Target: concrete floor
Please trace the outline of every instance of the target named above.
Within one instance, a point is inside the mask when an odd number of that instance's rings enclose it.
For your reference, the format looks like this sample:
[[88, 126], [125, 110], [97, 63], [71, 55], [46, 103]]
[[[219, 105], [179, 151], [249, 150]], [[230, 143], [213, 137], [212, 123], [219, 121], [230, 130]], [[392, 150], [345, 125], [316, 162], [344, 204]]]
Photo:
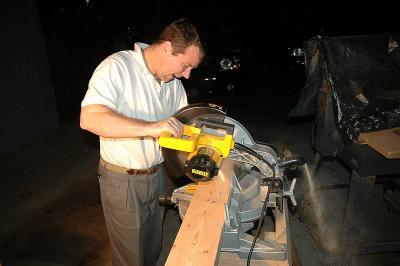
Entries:
[[[110, 265], [110, 251], [99, 196], [99, 190], [96, 175], [98, 159], [98, 150], [93, 146], [87, 144], [85, 137], [77, 122], [63, 124], [31, 144], [16, 152], [2, 156], [0, 162], [0, 174], [3, 181], [0, 191], [0, 261], [3, 266], [90, 265]], [[310, 196], [309, 189], [310, 184], [302, 172], [298, 172], [299, 178], [295, 193], [299, 204], [297, 211], [290, 215], [290, 227], [292, 239], [296, 246], [299, 258], [303, 266], [316, 265], [340, 265], [340, 258], [336, 255], [337, 248], [342, 245], [339, 241], [340, 224], [347, 195], [347, 189], [337, 189], [317, 192]], [[228, 114], [246, 126], [255, 139], [275, 144], [288, 146], [293, 152], [302, 155], [308, 163], [313, 161], [313, 154], [309, 143], [312, 121], [295, 124], [285, 123], [284, 116], [288, 110], [278, 110], [272, 114], [266, 109], [260, 108], [256, 110], [251, 108]], [[382, 186], [376, 185], [369, 214], [361, 230], [360, 239], [366, 243], [380, 241], [400, 241], [400, 213], [383, 201]], [[169, 207], [165, 219], [162, 250], [157, 265], [164, 264], [180, 225], [180, 219], [177, 210]], [[334, 160], [323, 165], [318, 176], [313, 182], [317, 185], [324, 185], [349, 183], [350, 173]], [[400, 265], [400, 252], [375, 255], [353, 256], [350, 265]]]

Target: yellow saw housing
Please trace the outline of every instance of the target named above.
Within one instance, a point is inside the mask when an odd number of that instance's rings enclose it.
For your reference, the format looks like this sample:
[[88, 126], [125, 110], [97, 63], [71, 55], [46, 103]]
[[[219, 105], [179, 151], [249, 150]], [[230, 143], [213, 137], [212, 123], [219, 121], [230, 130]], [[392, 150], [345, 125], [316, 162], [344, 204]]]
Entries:
[[184, 125], [184, 129], [182, 137], [174, 137], [168, 132], [163, 133], [158, 140], [161, 147], [182, 151], [190, 153], [189, 154], [185, 164], [185, 171], [187, 176], [194, 182], [205, 181], [211, 180], [217, 174], [223, 158], [228, 158], [230, 151], [234, 146], [233, 133], [233, 125], [207, 120], [200, 120], [196, 126], [188, 125]]

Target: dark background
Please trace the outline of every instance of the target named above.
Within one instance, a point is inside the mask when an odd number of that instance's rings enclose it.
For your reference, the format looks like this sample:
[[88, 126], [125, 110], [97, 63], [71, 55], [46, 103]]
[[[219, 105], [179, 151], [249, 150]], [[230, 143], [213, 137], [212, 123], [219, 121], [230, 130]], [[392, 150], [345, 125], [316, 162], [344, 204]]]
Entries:
[[[1, 93], [0, 162], [0, 262], [5, 265], [108, 265], [111, 257], [101, 205], [97, 179], [98, 149], [87, 143], [84, 135], [88, 133], [79, 127], [80, 104], [87, 89], [87, 85], [94, 69], [106, 56], [119, 50], [132, 48], [134, 41], [146, 41], [168, 22], [181, 17], [188, 17], [199, 26], [208, 47], [233, 47], [242, 49], [243, 91], [251, 97], [247, 108], [232, 105], [227, 115], [244, 124], [254, 138], [265, 143], [281, 144], [311, 162], [315, 159], [310, 140], [313, 124], [312, 120], [305, 123], [286, 123], [283, 118], [295, 104], [305, 80], [305, 65], [295, 65], [286, 48], [300, 45], [314, 35], [335, 36], [399, 32], [397, 9], [386, 2], [370, 5], [364, 3], [351, 6], [347, 3], [327, 2], [316, 4], [285, 4], [256, 1], [192, 1], [174, 1], [98, 1], [77, 1], [11, 0], [1, 2], [0, 15], [1, 34], [0, 39], [0, 89]], [[304, 265], [327, 265], [316, 245], [331, 251], [344, 244], [339, 239], [345, 204], [348, 198], [348, 189], [321, 190], [317, 195], [310, 193], [312, 184], [318, 188], [348, 185], [351, 179], [347, 170], [337, 163], [329, 161], [323, 165], [317, 178], [299, 174], [295, 192], [300, 209], [298, 213], [290, 216], [291, 233]], [[367, 243], [379, 243], [384, 240], [397, 241], [399, 229], [399, 213], [384, 202], [382, 185], [375, 186], [371, 205], [367, 204], [369, 212], [359, 238]], [[163, 265], [179, 229], [180, 221], [176, 209], [166, 214], [163, 248], [159, 261]], [[398, 253], [372, 256], [357, 256], [355, 265], [398, 265]]]
[[[75, 119], [88, 80], [96, 65], [109, 54], [124, 49], [131, 49], [134, 41], [147, 41], [169, 22], [180, 17], [187, 17], [197, 24], [208, 48], [223, 47], [241, 48], [243, 56], [242, 63], [246, 73], [245, 78], [248, 83], [249, 93], [275, 98], [288, 93], [297, 95], [299, 89], [304, 81], [301, 70], [295, 73], [289, 71], [287, 47], [295, 45], [299, 46], [305, 40], [317, 35], [345, 35], [364, 34], [393, 31], [396, 23], [390, 7], [368, 6], [330, 5], [323, 7], [318, 5], [258, 3], [254, 1], [239, 5], [229, 1], [203, 1], [191, 4], [191, 8], [186, 1], [149, 1], [145, 4], [138, 1], [102, 1], [96, 0], [88, 1], [38, 1], [39, 16], [44, 34], [51, 67], [51, 73], [56, 95], [58, 111], [62, 120]], [[264, 86], [258, 86], [258, 82], [263, 82]], [[277, 86], [286, 88], [280, 91]], [[293, 104], [293, 99], [287, 99]]]
[[352, 6], [340, 4], [320, 6], [315, 4], [263, 3], [256, 1], [247, 1], [241, 4], [228, 1], [204, 1], [189, 3], [185, 1], [130, 1], [126, 0], [108, 1], [103, 0], [79, 1], [66, 1], [25, 0], [4, 2], [1, 17], [3, 28], [1, 50], [3, 55], [1, 77], [2, 87], [5, 97], [2, 109], [5, 119], [2, 124], [2, 143], [0, 151], [7, 151], [27, 143], [62, 122], [77, 121], [79, 117], [80, 103], [86, 91], [88, 82], [96, 66], [107, 56], [117, 51], [132, 48], [135, 41], [148, 41], [164, 26], [173, 20], [183, 17], [189, 18], [196, 24], [208, 48], [241, 48], [244, 90], [250, 99], [250, 105], [264, 105], [273, 112], [279, 109], [283, 112], [287, 112], [295, 105], [301, 88], [305, 82], [304, 65], [299, 65], [294, 68], [288, 54], [288, 47], [301, 46], [304, 41], [317, 35], [331, 36], [367, 34], [397, 31], [396, 10], [388, 4], [370, 5], [363, 4]]

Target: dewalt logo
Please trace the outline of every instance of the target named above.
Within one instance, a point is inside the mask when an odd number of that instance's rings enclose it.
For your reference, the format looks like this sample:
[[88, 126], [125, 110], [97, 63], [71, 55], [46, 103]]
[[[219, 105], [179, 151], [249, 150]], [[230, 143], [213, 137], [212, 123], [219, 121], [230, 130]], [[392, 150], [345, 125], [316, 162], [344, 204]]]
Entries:
[[192, 169], [191, 173], [192, 172], [194, 174], [200, 175], [206, 177], [208, 177], [208, 173], [197, 169]]

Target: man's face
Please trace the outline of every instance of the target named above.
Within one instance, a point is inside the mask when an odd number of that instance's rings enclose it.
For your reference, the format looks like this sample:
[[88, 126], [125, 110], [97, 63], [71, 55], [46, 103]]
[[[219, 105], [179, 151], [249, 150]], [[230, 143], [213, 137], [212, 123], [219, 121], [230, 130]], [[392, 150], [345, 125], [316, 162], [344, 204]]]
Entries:
[[191, 70], [197, 67], [201, 61], [202, 57], [199, 47], [191, 45], [186, 49], [184, 54], [180, 53], [174, 55], [171, 50], [169, 54], [167, 54], [163, 65], [159, 68], [162, 70], [158, 73], [158, 77], [163, 81], [168, 82], [175, 78], [179, 78], [183, 77], [187, 79], [190, 77]]

